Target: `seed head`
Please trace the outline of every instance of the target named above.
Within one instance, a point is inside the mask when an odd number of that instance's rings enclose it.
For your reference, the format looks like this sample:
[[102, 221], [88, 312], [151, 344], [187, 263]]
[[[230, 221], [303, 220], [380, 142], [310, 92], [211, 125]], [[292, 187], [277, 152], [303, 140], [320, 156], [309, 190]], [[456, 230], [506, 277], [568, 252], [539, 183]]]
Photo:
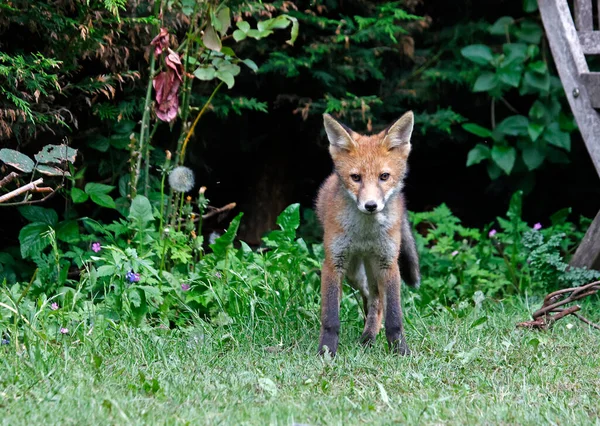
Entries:
[[192, 170], [183, 166], [179, 166], [174, 168], [169, 175], [169, 183], [171, 187], [174, 191], [184, 193], [189, 191], [193, 188], [195, 183], [194, 174]]

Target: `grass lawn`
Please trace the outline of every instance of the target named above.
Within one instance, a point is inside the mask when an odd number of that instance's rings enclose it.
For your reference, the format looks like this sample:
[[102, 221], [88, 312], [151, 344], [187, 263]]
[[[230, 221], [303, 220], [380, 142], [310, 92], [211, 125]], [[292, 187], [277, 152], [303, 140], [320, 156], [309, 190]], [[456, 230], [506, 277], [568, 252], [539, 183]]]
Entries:
[[387, 352], [382, 333], [376, 346], [365, 350], [356, 343], [361, 331], [359, 321], [344, 321], [338, 356], [334, 360], [317, 358], [318, 321], [304, 319], [289, 325], [272, 322], [258, 322], [211, 329], [199, 327], [180, 331], [121, 328], [100, 333], [93, 330], [83, 343], [65, 337], [60, 344], [34, 346], [17, 356], [14, 346], [0, 346], [0, 423], [5, 425], [36, 424], [253, 424], [531, 424], [600, 424], [600, 333], [571, 318], [562, 319], [548, 332], [515, 329], [515, 323], [529, 318], [532, 308], [519, 301], [511, 304], [484, 303], [483, 307], [423, 316], [413, 307], [406, 308], [408, 342], [414, 355], [399, 358]]

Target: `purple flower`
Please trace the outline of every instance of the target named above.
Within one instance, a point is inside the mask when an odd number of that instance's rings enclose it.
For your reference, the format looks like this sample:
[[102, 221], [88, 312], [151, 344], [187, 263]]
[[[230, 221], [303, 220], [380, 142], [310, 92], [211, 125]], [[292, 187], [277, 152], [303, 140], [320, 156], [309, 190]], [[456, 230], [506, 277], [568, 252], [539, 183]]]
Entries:
[[497, 232], [495, 229], [493, 229], [489, 231], [488, 236], [491, 238], [495, 236]]
[[542, 227], [541, 223], [536, 223], [535, 225], [534, 223], [533, 230], [537, 231], [541, 229]]
[[63, 334], [67, 334], [69, 332], [68, 328], [63, 327], [61, 328], [60, 329], [60, 333]]
[[55, 302], [51, 304], [51, 310], [57, 310], [59, 309], [59, 305]]
[[184, 284], [181, 284], [181, 287], [182, 291], [188, 291], [190, 289], [190, 285], [186, 283], [182, 283]]
[[102, 248], [100, 243], [99, 242], [95, 242], [93, 243], [92, 244], [92, 251], [95, 251], [93, 252], [98, 253]]
[[0, 341], [0, 345], [8, 345], [10, 344], [10, 340], [8, 339], [3, 339]]
[[215, 274], [215, 278], [216, 277], [220, 279], [222, 278], [222, 274], [220, 272], [216, 272]]
[[139, 282], [140, 280], [140, 274], [138, 273], [134, 273], [133, 270], [131, 270], [126, 274], [126, 278], [129, 282], [133, 283], [134, 282]]
[[460, 251], [456, 250], [452, 252], [451, 255], [453, 257], [459, 254], [459, 252]]

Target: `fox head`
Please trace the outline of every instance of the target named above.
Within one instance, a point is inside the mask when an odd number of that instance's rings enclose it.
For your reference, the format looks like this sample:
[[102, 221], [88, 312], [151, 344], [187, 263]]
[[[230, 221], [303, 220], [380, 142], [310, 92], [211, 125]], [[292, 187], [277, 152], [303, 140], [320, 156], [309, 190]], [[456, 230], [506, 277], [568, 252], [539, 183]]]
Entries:
[[328, 114], [324, 114], [324, 125], [330, 143], [329, 150], [334, 163], [335, 170], [342, 182], [349, 195], [356, 203], [359, 210], [366, 214], [374, 214], [382, 211], [390, 198], [401, 189], [407, 166], [407, 161], [411, 148], [410, 140], [414, 123], [414, 115], [410, 110], [385, 130], [375, 135], [367, 136], [359, 134], [338, 122]]

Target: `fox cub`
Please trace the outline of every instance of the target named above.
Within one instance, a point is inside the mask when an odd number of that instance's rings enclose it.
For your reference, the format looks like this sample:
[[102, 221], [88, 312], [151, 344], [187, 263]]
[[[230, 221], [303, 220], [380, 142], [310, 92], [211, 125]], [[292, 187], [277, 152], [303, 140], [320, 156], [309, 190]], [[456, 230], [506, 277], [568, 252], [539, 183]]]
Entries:
[[366, 315], [365, 326], [361, 338], [362, 343], [368, 345], [374, 342], [380, 329], [384, 315], [387, 341], [392, 351], [404, 355], [410, 353], [405, 341], [400, 296], [401, 271], [405, 283], [416, 288], [420, 283], [419, 260], [402, 193], [403, 182], [407, 169], [407, 161], [411, 146], [410, 142], [414, 121], [413, 113], [409, 111], [387, 129], [378, 134], [370, 136], [361, 135], [338, 122], [328, 114], [324, 114], [324, 125], [330, 144], [329, 149], [334, 165], [334, 171], [325, 181], [320, 189], [316, 203], [317, 214], [324, 229], [325, 260], [322, 269], [321, 296], [321, 324], [319, 353], [323, 354], [327, 348], [334, 356], [337, 350], [340, 325], [339, 310], [343, 276], [362, 294]]

